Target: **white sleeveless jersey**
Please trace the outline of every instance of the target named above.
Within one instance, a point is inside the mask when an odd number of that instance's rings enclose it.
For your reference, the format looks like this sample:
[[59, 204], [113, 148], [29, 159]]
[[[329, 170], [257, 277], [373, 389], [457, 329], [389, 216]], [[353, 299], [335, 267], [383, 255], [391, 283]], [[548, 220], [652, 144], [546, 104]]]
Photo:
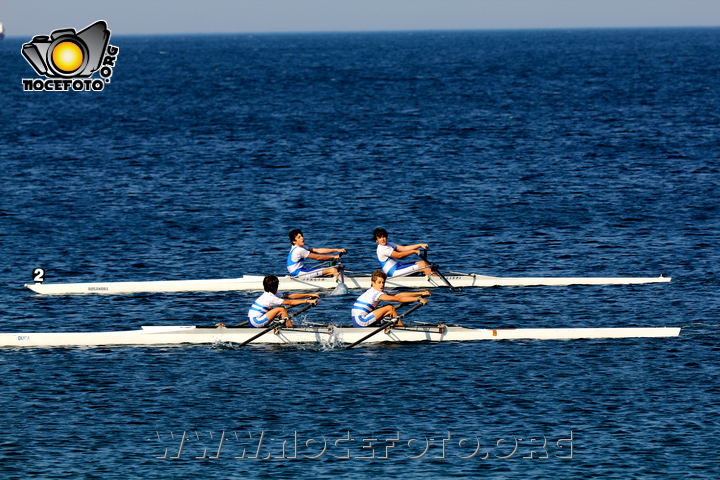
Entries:
[[376, 308], [380, 301], [380, 297], [384, 292], [376, 290], [377, 289], [371, 287], [371, 288], [364, 292], [355, 302], [352, 309], [351, 314], [352, 318], [360, 319], [364, 318]]
[[248, 311], [248, 318], [257, 318], [264, 315], [273, 308], [282, 305], [283, 299], [281, 295], [268, 292], [264, 292], [260, 297], [258, 297]]
[[386, 246], [378, 245], [377, 250], [377, 257], [380, 264], [382, 270], [387, 274], [391, 271], [394, 266], [398, 263], [396, 259], [392, 258], [391, 256], [397, 246], [398, 245], [391, 242], [387, 242]]
[[287, 259], [287, 269], [291, 276], [297, 275], [304, 266], [305, 259], [307, 258], [310, 253], [310, 248], [305, 245], [303, 246], [293, 246], [288, 254]]

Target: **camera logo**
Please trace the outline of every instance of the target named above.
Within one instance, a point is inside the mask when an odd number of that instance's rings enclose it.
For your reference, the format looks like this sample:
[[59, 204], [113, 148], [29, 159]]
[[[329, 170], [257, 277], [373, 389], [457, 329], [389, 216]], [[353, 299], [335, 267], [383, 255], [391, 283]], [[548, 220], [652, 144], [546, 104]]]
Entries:
[[[68, 90], [85, 91], [99, 91], [104, 89], [104, 84], [109, 83], [120, 48], [109, 45], [110, 32], [105, 21], [99, 21], [78, 32], [71, 28], [54, 30], [49, 36], [44, 35], [34, 36], [30, 42], [23, 45], [21, 53], [39, 75], [45, 76], [47, 80], [37, 79], [23, 79], [23, 90], [28, 91], [64, 91]], [[92, 75], [98, 71], [102, 79], [91, 79]]]

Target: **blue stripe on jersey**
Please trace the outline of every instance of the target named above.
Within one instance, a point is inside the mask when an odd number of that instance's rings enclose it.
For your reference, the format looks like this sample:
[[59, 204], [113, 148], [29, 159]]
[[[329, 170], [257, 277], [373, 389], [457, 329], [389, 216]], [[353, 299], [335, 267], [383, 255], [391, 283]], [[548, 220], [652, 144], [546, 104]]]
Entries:
[[359, 310], [364, 312], [369, 313], [373, 311], [374, 307], [372, 304], [364, 302], [358, 301], [356, 301], [353, 307], [353, 310]]
[[263, 314], [267, 313], [270, 309], [270, 307], [268, 307], [261, 305], [256, 302], [250, 307], [250, 311], [251, 310], [257, 311]]

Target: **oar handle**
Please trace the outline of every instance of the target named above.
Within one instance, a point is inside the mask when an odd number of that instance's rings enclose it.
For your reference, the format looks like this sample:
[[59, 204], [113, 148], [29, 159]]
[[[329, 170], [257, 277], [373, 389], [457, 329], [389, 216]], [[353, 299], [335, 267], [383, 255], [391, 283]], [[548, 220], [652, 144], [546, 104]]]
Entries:
[[345, 252], [339, 252], [338, 255], [339, 258], [337, 260], [333, 259], [328, 261], [329, 265], [332, 266], [336, 266], [341, 265], [341, 259], [343, 254], [347, 253], [347, 249]]

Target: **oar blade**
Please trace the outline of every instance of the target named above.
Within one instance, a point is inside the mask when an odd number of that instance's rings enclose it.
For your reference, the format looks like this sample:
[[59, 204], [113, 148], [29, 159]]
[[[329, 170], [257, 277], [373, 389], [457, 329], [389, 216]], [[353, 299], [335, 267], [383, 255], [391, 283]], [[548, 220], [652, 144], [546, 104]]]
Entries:
[[332, 296], [336, 296], [345, 295], [348, 293], [348, 289], [346, 285], [343, 283], [338, 283], [338, 285], [327, 295]]
[[337, 262], [336, 267], [339, 271], [339, 282], [335, 289], [328, 295], [335, 296], [344, 295], [348, 293], [348, 289], [344, 281], [344, 266]]

